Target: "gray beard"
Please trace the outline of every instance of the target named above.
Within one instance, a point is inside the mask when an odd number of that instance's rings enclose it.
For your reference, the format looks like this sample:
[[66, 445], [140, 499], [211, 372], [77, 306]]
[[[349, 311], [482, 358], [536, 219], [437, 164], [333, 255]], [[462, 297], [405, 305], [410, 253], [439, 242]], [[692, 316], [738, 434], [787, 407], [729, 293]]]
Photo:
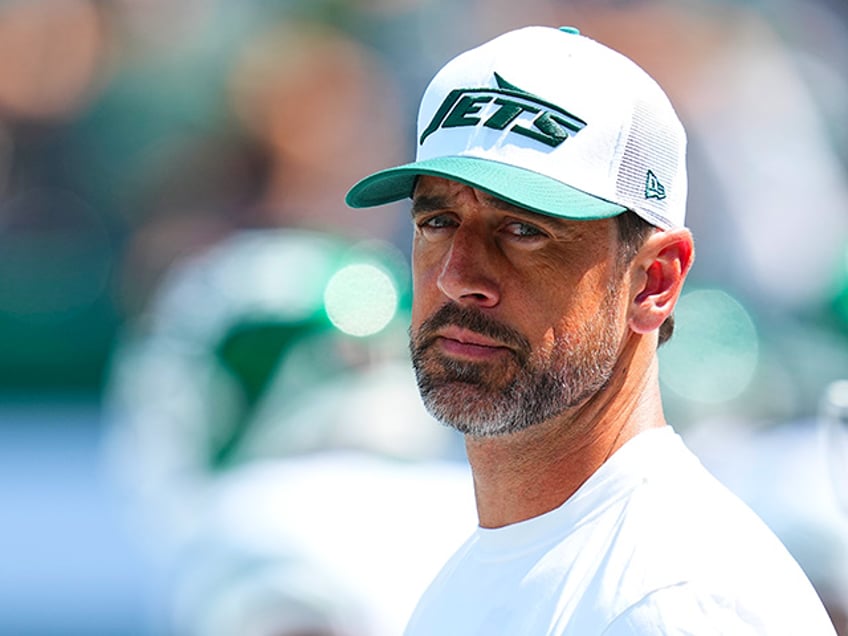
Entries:
[[[582, 325], [577, 333], [558, 337], [548, 355], [532, 353], [526, 339], [517, 332], [473, 309], [450, 303], [445, 305], [421, 325], [417, 333], [410, 336], [410, 351], [422, 399], [429, 412], [440, 422], [470, 436], [489, 437], [515, 433], [551, 419], [580, 404], [607, 384], [617, 360], [620, 335], [614, 317], [614, 294], [610, 292], [593, 318]], [[504, 367], [492, 368], [484, 364], [456, 360], [444, 356], [433, 350], [434, 332], [446, 325], [456, 325], [493, 338], [510, 346], [516, 352]]]

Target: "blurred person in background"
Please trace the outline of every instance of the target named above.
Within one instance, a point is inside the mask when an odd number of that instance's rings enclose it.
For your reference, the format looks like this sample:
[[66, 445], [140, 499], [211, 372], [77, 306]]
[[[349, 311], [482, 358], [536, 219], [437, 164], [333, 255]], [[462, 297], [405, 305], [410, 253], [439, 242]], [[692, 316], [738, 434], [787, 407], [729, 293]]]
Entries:
[[109, 336], [114, 333], [115, 313], [109, 298], [110, 276], [118, 255], [115, 223], [80, 185], [86, 158], [73, 134], [74, 127], [101, 95], [110, 78], [109, 52], [116, 33], [98, 5], [88, 0], [64, 0], [56, 3], [34, 2], [5, 2], [0, 5], [0, 246], [0, 348], [0, 386], [7, 392], [85, 390], [97, 384], [99, 370], [107, 357]]
[[763, 522], [707, 472], [666, 423], [659, 391], [657, 347], [670, 336], [670, 319], [693, 259], [692, 235], [684, 227], [687, 185], [684, 129], [662, 89], [632, 61], [569, 28], [528, 27], [504, 34], [450, 60], [429, 83], [419, 107], [416, 162], [374, 173], [353, 186], [346, 199], [354, 207], [371, 207], [412, 197], [414, 288], [410, 348], [422, 397], [434, 417], [463, 433], [474, 478], [479, 528], [444, 567], [419, 602], [406, 634], [642, 634], [668, 631], [834, 634], [823, 605], [799, 566]]
[[[110, 463], [130, 494], [130, 516], [173, 581], [164, 599], [176, 632], [201, 636], [234, 634], [297, 634], [309, 624], [321, 634], [387, 635], [399, 632], [440, 559], [446, 557], [473, 523], [473, 503], [467, 471], [456, 450], [457, 438], [436, 432], [417, 395], [404, 346], [404, 275], [394, 255], [322, 233], [287, 228], [242, 231], [171, 269], [147, 310], [145, 322], [128, 331], [115, 357], [107, 398], [111, 426]], [[450, 517], [432, 525], [449, 509]]]
[[[146, 223], [128, 250], [127, 272], [133, 290], [150, 289], [116, 348], [105, 399], [111, 428], [108, 451], [113, 472], [132, 495], [130, 511], [173, 580], [165, 600], [169, 629], [198, 636], [255, 635], [392, 636], [401, 630], [427, 581], [473, 523], [473, 502], [467, 470], [456, 448], [458, 437], [442, 432], [434, 434], [416, 391], [405, 342], [409, 276], [402, 252], [392, 244], [398, 216], [391, 211], [367, 224], [353, 222], [341, 206], [342, 193], [357, 170], [398, 158], [387, 134], [398, 120], [388, 83], [368, 50], [334, 29], [312, 23], [283, 21], [270, 24], [252, 37], [235, 56], [226, 88], [241, 134], [176, 139], [150, 157], [150, 170], [137, 180], [138, 206], [148, 208]], [[390, 126], [383, 140], [361, 122]], [[451, 509], [450, 519], [434, 521]]]

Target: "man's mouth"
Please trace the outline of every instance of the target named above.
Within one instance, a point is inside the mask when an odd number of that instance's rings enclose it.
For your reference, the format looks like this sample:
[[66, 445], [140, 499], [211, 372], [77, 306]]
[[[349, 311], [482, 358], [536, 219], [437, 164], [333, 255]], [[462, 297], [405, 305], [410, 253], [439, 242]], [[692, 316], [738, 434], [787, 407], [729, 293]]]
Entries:
[[460, 360], [478, 362], [497, 359], [505, 355], [512, 356], [520, 364], [524, 364], [530, 353], [530, 344], [519, 332], [477, 310], [462, 307], [451, 303], [443, 306], [422, 323], [411, 342], [419, 354], [429, 349], [439, 353], [445, 357]]
[[452, 326], [448, 326], [438, 330], [434, 343], [444, 354], [454, 357], [460, 357], [468, 359], [481, 360], [489, 359], [513, 352], [510, 348], [497, 341], [472, 331], [463, 328]]

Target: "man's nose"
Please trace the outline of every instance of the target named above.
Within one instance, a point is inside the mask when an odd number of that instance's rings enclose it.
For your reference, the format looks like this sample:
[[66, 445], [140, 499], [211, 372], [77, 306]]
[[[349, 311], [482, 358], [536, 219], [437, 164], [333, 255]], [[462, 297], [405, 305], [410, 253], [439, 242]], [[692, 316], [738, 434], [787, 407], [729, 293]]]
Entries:
[[451, 245], [445, 256], [437, 283], [440, 290], [449, 298], [460, 304], [472, 304], [482, 307], [495, 307], [500, 301], [500, 286], [496, 270], [497, 260], [497, 247], [490, 241], [473, 230], [460, 226], [453, 235]]

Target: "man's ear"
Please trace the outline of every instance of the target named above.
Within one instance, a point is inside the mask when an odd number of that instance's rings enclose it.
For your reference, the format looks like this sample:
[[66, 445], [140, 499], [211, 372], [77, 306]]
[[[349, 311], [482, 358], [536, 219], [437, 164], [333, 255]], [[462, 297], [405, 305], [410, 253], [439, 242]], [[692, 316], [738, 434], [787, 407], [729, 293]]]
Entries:
[[634, 259], [631, 268], [631, 299], [628, 322], [631, 329], [637, 333], [644, 334], [657, 329], [672, 312], [682, 290], [684, 281], [694, 260], [694, 245], [692, 236], [687, 228], [676, 229], [656, 232], [649, 237]]

